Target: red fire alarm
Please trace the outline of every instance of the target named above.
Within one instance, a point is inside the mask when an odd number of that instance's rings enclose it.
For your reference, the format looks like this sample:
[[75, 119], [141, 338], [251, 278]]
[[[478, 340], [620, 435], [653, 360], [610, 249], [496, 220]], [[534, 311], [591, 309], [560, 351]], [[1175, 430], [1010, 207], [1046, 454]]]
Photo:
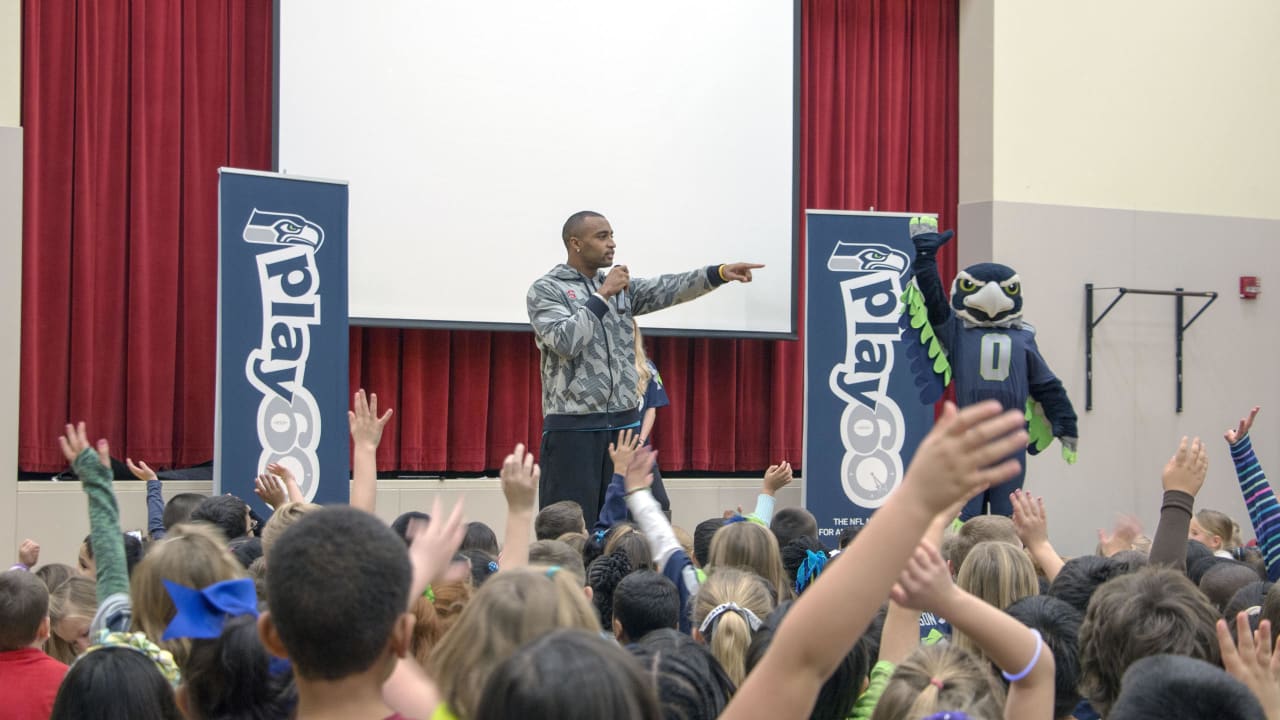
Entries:
[[1260, 278], [1253, 276], [1240, 276], [1240, 297], [1243, 299], [1255, 299], [1260, 295], [1261, 291]]

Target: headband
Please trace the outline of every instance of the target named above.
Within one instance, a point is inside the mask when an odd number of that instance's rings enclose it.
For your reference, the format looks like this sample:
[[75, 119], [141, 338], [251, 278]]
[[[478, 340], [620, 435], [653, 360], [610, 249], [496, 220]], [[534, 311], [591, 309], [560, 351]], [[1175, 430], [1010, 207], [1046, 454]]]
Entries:
[[85, 650], [72, 664], [73, 666], [82, 659], [97, 650], [105, 648], [121, 648], [128, 649], [143, 655], [152, 661], [162, 676], [175, 688], [180, 684], [180, 671], [171, 653], [161, 648], [153, 642], [142, 632], [112, 632], [105, 629], [100, 632], [96, 643]]
[[256, 589], [252, 580], [247, 577], [215, 583], [201, 590], [186, 587], [166, 579], [162, 581], [177, 611], [161, 637], [162, 641], [185, 638], [198, 639], [210, 639], [219, 637], [227, 621], [241, 615], [258, 616]]
[[963, 712], [959, 711], [945, 711], [935, 713], [924, 718], [924, 720], [970, 720], [970, 716]]
[[823, 570], [828, 560], [828, 556], [824, 553], [806, 549], [806, 558], [797, 570], [794, 588], [797, 596], [814, 581]]
[[719, 604], [708, 614], [699, 627], [699, 631], [705, 635], [709, 634], [710, 629], [722, 614], [731, 611], [737, 613], [747, 622], [753, 632], [759, 629], [762, 622], [751, 610], [744, 608], [733, 602]]

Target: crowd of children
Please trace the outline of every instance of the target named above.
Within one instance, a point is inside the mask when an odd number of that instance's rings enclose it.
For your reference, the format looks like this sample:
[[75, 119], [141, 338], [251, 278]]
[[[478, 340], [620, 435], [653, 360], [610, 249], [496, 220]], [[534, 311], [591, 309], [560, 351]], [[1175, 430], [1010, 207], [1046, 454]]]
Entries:
[[1257, 409], [1225, 435], [1257, 540], [1247, 546], [1232, 518], [1194, 505], [1208, 470], [1207, 448], [1184, 437], [1163, 471], [1160, 523], [1150, 539], [1131, 520], [1100, 536], [1097, 554], [1066, 559], [1053, 550], [1044, 501], [1020, 490], [1010, 497], [1013, 515], [956, 520], [967, 499], [1019, 472], [1010, 456], [1027, 441], [1022, 416], [991, 403], [944, 410], [909, 467], [903, 484], [861, 529], [830, 549], [818, 541], [815, 518], [796, 507], [774, 511], [773, 494], [792, 480], [790, 465], [770, 467], [753, 511], [707, 519], [689, 533], [672, 526], [652, 488], [656, 460], [647, 433], [622, 432], [611, 449], [616, 473], [593, 528], [571, 502], [537, 509], [538, 465], [519, 445], [499, 473], [508, 513], [502, 532], [463, 519], [462, 506], [405, 515], [389, 526], [373, 515], [376, 449], [389, 416], [360, 391], [350, 416], [354, 465], [351, 505], [324, 508], [307, 503], [285, 467], [258, 477], [256, 492], [274, 511], [264, 522], [240, 498], [177, 495], [164, 504], [156, 474], [142, 462], [128, 467], [148, 485], [149, 528], [144, 540], [121, 531], [106, 441], [91, 443], [85, 425], [68, 426], [59, 443], [87, 493], [91, 528], [76, 567], [40, 563], [37, 542], [22, 542], [16, 565], [0, 577], [0, 718], [402, 718], [482, 720], [504, 718], [733, 719], [741, 718], [986, 719], [1280, 718], [1280, 587], [1280, 509], [1248, 439]]

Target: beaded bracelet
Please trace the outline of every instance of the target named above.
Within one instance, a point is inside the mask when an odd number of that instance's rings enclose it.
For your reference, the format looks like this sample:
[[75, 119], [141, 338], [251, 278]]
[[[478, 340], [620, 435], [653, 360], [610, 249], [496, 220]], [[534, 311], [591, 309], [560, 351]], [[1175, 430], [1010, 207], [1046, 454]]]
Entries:
[[1002, 675], [1006, 681], [1011, 683], [1019, 681], [1027, 677], [1037, 664], [1043, 649], [1043, 639], [1040, 633], [1034, 629], [1029, 630], [1036, 637], [1036, 647], [1032, 658], [1026, 667], [1018, 674], [1012, 675], [1007, 672], [1002, 671]]

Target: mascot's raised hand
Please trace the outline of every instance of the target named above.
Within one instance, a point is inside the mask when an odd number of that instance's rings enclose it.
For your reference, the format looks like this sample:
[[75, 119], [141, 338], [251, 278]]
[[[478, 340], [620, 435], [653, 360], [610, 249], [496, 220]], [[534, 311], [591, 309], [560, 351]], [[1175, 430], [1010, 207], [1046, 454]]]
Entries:
[[[977, 263], [957, 273], [949, 298], [942, 285], [936, 262], [936, 253], [954, 234], [950, 231], [939, 233], [934, 218], [912, 218], [910, 229], [915, 250], [915, 284], [904, 293], [904, 340], [908, 341], [924, 402], [931, 402], [941, 395], [939, 387], [954, 382], [957, 402], [961, 407], [989, 399], [999, 400], [1006, 408], [1026, 410], [1031, 438], [1027, 451], [1034, 455], [1046, 449], [1055, 436], [1062, 442], [1064, 459], [1075, 462], [1078, 436], [1076, 414], [1060, 380], [1054, 375], [1036, 346], [1034, 329], [1022, 320], [1023, 296], [1022, 280], [1012, 268], [996, 263]], [[983, 513], [988, 502], [992, 513], [1011, 515], [1009, 493], [1022, 486], [1025, 475], [1025, 455], [1023, 474], [971, 500], [961, 515], [966, 518]]]

